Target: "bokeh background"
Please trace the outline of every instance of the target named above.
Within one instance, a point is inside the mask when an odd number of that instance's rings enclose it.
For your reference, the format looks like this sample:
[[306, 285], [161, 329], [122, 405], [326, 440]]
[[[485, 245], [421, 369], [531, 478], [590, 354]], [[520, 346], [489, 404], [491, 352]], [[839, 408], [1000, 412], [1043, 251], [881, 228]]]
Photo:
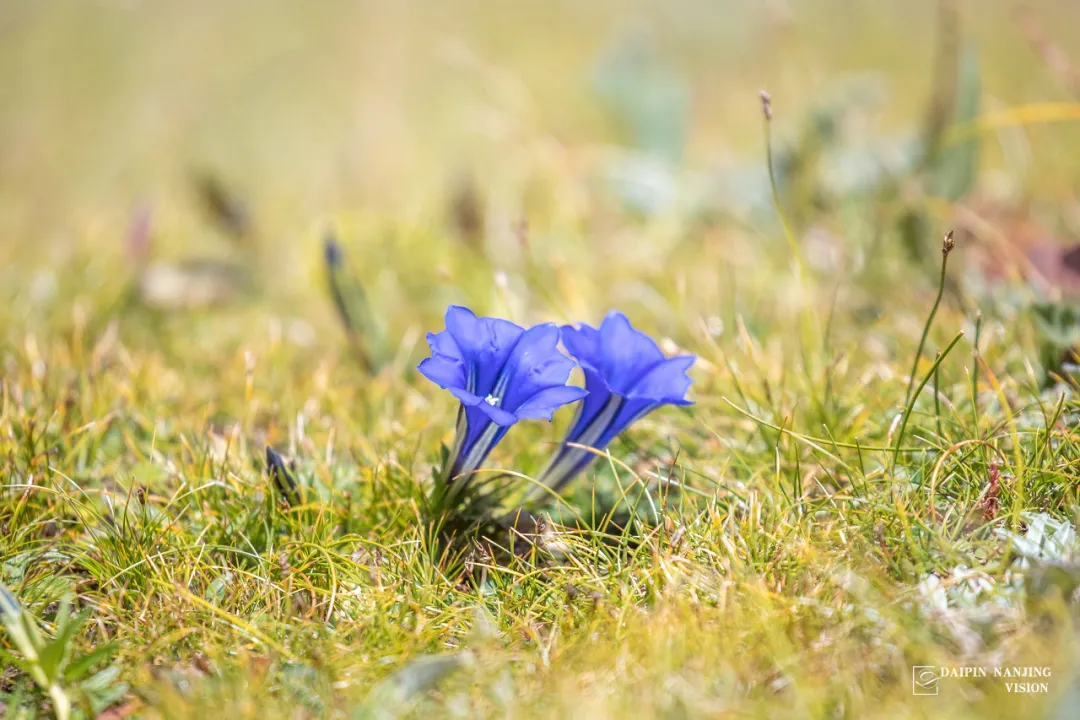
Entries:
[[[48, 2], [7, 0], [0, 5], [0, 280], [9, 342], [24, 345], [24, 330], [125, 317], [123, 340], [148, 347], [243, 350], [254, 337], [285, 335], [314, 351], [342, 346], [334, 310], [327, 300], [321, 245], [327, 231], [336, 231], [391, 343], [408, 362], [423, 351], [421, 336], [453, 301], [523, 321], [597, 319], [610, 307], [621, 307], [678, 342], [736, 327], [786, 333], [805, 301], [823, 314], [843, 304], [857, 323], [880, 316], [912, 262], [927, 270], [900, 283], [932, 294], [939, 237], [951, 226], [969, 251], [956, 274], [976, 277], [967, 289], [999, 291], [998, 279], [1020, 277], [1017, 292], [1042, 298], [1080, 287], [1080, 269], [1062, 270], [1059, 252], [1080, 235], [1080, 123], [1016, 114], [1006, 123], [957, 137], [978, 116], [1074, 100], [1080, 90], [1071, 50], [1079, 48], [1080, 8], [1074, 3], [941, 0], [589, 2]], [[790, 281], [793, 258], [770, 193], [759, 90], [772, 93], [774, 162], [783, 205], [813, 276], [811, 298]], [[936, 161], [926, 162], [930, 136], [952, 143]], [[917, 338], [920, 313], [891, 317]], [[131, 312], [134, 300], [166, 315]]]
[[[877, 317], [906, 262], [926, 251], [925, 293], [933, 292], [938, 238], [949, 226], [991, 248], [997, 277], [1033, 264], [1000, 245], [1036, 239], [1046, 266], [1080, 231], [1080, 122], [1034, 122], [984, 130], [942, 169], [963, 177], [944, 190], [920, 163], [936, 97], [952, 108], [942, 128], [1007, 108], [1072, 100], [1079, 86], [1069, 55], [1080, 35], [1080, 7], [1070, 2], [892, 0], [604, 2], [179, 2], [6, 0], [0, 4], [0, 277], [8, 342], [24, 345], [24, 330], [125, 317], [123, 339], [146, 348], [239, 351], [259, 337], [286, 335], [314, 352], [342, 346], [333, 309], [326, 297], [321, 243], [328, 229], [338, 233], [391, 343], [418, 357], [422, 335], [453, 301], [520, 321], [595, 319], [619, 306], [681, 342], [704, 328], [713, 336], [743, 320], [752, 329], [781, 331], [807, 297], [790, 278], [792, 257], [769, 192], [760, 89], [773, 95], [775, 162], [783, 201], [810, 268], [819, 312], [846, 301], [853, 317]], [[131, 313], [131, 287], [146, 305], [167, 315]], [[917, 337], [918, 316], [896, 318]], [[957, 274], [981, 267], [972, 253]], [[215, 310], [190, 317], [172, 310]], [[229, 214], [243, 225], [238, 242]], [[861, 297], [838, 297], [839, 285]]]
[[[932, 87], [939, 3], [929, 0], [590, 2], [284, 2], [277, 0], [217, 2], [58, 1], [6, 0], [0, 6], [0, 223], [5, 251], [29, 245], [60, 253], [92, 228], [117, 233], [137, 203], [152, 203], [159, 217], [186, 213], [192, 173], [211, 169], [245, 194], [265, 222], [267, 234], [286, 242], [332, 214], [387, 208], [421, 215], [426, 203], [437, 203], [457, 173], [470, 173], [512, 216], [537, 188], [564, 172], [599, 171], [608, 147], [633, 144], [633, 133], [598, 91], [597, 69], [630, 35], [651, 46], [648, 73], [662, 73], [655, 102], [686, 135], [675, 155], [686, 166], [704, 172], [763, 165], [758, 89], [767, 88], [775, 99], [779, 142], [795, 134], [809, 109], [857, 78], [873, 98], [863, 132], [892, 141], [917, 134]], [[986, 103], [1005, 106], [1070, 97], [1032, 48], [1015, 17], [1019, 2], [961, 2], [961, 36], [978, 48]], [[1060, 124], [1029, 129], [1032, 172], [1022, 180], [1034, 191], [1062, 196], [1076, 185], [1074, 127]], [[1024, 4], [1056, 43], [1066, 50], [1079, 47], [1080, 9], [1075, 3], [1046, 1]], [[992, 145], [986, 151], [989, 170], [1002, 166]], [[178, 230], [169, 244], [190, 241]]]

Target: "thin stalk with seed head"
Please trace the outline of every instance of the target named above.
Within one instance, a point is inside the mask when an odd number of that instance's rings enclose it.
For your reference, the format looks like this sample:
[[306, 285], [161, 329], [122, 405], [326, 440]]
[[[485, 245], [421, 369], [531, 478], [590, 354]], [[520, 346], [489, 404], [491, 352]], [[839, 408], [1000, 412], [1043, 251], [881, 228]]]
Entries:
[[[905, 396], [904, 409], [901, 424], [892, 458], [891, 469], [894, 470], [903, 436], [914, 402], [913, 391], [918, 365], [922, 355], [929, 332], [944, 294], [948, 258], [955, 245], [952, 229], [944, 237], [942, 248], [942, 261], [937, 296], [925, 323], [914, 359]], [[941, 352], [934, 364], [932, 372], [936, 374], [945, 354]], [[944, 352], [947, 353], [959, 338], [959, 334]], [[920, 392], [925, 385], [929, 377], [919, 387]]]
[[942, 250], [942, 259], [938, 291], [935, 301], [925, 323], [914, 359], [905, 396], [904, 406], [906, 407], [910, 402], [917, 371], [931, 326], [944, 294], [948, 257], [954, 246], [953, 233], [951, 229], [944, 238]]
[[779, 216], [789, 247], [796, 262], [800, 283], [804, 282], [804, 263], [801, 252], [782, 206], [779, 193], [774, 170], [771, 129], [772, 113], [771, 97], [768, 92], [762, 90], [760, 94], [763, 108], [767, 167], [773, 201]]
[[805, 263], [799, 246], [782, 205], [774, 168], [771, 123], [773, 115], [771, 96], [763, 89], [760, 93], [763, 112], [767, 167], [773, 201], [792, 255], [795, 260], [799, 290], [804, 296], [802, 335], [800, 345], [800, 352], [802, 364], [811, 388], [811, 400], [825, 416], [824, 408], [813, 389], [813, 375], [807, 354], [807, 347], [809, 343], [808, 332], [817, 330], [817, 322], [806, 294]]

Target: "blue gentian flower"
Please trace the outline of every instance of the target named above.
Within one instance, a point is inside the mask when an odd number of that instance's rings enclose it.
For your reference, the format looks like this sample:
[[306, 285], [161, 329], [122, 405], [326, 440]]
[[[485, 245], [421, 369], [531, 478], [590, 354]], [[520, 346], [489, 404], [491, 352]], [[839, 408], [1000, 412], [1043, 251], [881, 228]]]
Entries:
[[454, 484], [456, 479], [478, 469], [509, 428], [520, 420], [540, 418], [551, 420], [554, 410], [563, 405], [577, 401], [587, 394], [584, 389], [565, 385], [574, 363], [558, 350], [559, 329], [553, 322], [526, 329], [506, 320], [477, 316], [465, 307], [451, 306], [445, 315], [445, 331], [426, 335], [433, 356], [421, 362], [418, 369], [424, 376], [442, 388], [450, 391], [460, 402], [456, 439], [442, 470], [440, 481], [445, 487]]
[[634, 328], [624, 314], [613, 310], [604, 319], [599, 329], [583, 324], [579, 327], [565, 326], [561, 328], [562, 343], [584, 370], [587, 396], [570, 431], [542, 477], [542, 483], [557, 490], [589, 465], [598, 456], [586, 450], [571, 447], [570, 443], [602, 450], [620, 433], [637, 420], [662, 405], [691, 405], [684, 395], [692, 382], [686, 373], [697, 357], [690, 355], [667, 358], [652, 338]]

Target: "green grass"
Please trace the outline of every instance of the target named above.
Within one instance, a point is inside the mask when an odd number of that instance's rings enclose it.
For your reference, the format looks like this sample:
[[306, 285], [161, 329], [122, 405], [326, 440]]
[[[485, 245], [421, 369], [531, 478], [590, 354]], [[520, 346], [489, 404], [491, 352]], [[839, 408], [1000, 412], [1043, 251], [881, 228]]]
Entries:
[[[74, 713], [160, 717], [845, 717], [1069, 717], [1080, 687], [1076, 601], [1080, 402], [1065, 369], [1046, 379], [1047, 341], [1031, 314], [1040, 290], [1014, 280], [988, 287], [978, 271], [992, 237], [966, 217], [991, 196], [983, 180], [951, 199], [909, 191], [932, 186], [933, 161], [877, 184], [830, 194], [822, 172], [792, 169], [806, 110], [772, 86], [781, 223], [763, 180], [767, 151], [750, 131], [740, 156], [751, 169], [737, 181], [764, 190], [765, 205], [728, 206], [706, 197], [653, 214], [629, 207], [603, 179], [618, 159], [604, 146], [549, 129], [573, 119], [515, 105], [511, 70], [496, 64], [470, 69], [507, 96], [459, 103], [473, 112], [491, 102], [516, 133], [497, 163], [481, 158], [476, 182], [489, 208], [487, 237], [478, 245], [454, 229], [444, 179], [458, 177], [446, 150], [388, 143], [429, 170], [394, 201], [352, 203], [349, 186], [299, 149], [297, 177], [327, 191], [300, 192], [254, 162], [236, 173], [256, 229], [234, 239], [204, 215], [179, 171], [155, 198], [150, 265], [123, 245], [131, 208], [123, 189], [88, 191], [79, 176], [56, 187], [63, 220], [44, 218], [47, 181], [62, 176], [47, 157], [25, 184], [0, 184], [6, 242], [0, 251], [0, 578], [23, 610], [0, 640], [0, 712], [16, 718], [53, 713], [70, 701]], [[451, 301], [522, 323], [590, 321], [617, 306], [671, 351], [696, 353], [692, 407], [660, 409], [634, 426], [548, 510], [548, 533], [455, 538], [463, 562], [447, 564], [424, 522], [441, 442], [450, 442], [457, 407], [413, 370]], [[370, 374], [339, 322], [321, 262], [322, 232], [332, 225], [373, 311], [380, 369]], [[138, 291], [162, 265], [208, 256], [228, 297], [213, 305], [163, 306]], [[1016, 695], [998, 678], [943, 678], [936, 698], [912, 696], [912, 666], [1050, 667], [1048, 694]], [[529, 478], [540, 472], [573, 411], [563, 409], [554, 422], [515, 426], [488, 463]], [[538, 83], [532, 46], [507, 50], [482, 28], [472, 40]], [[300, 502], [283, 503], [265, 469], [268, 444], [291, 463]], [[1034, 158], [1058, 157], [1077, 148], [1072, 128], [1030, 130]], [[198, 164], [204, 138], [162, 121], [192, 144], [160, 152], [165, 166]], [[65, 144], [56, 119], [33, 131], [29, 110], [6, 110], [7, 127]], [[727, 96], [744, 128], [757, 128], [761, 109], [753, 92]], [[567, 67], [598, 45], [593, 25], [577, 27]], [[986, 130], [978, 132], [986, 172], [1010, 172]], [[985, 52], [987, 85], [1009, 81], [1006, 62]], [[52, 14], [33, 21], [44, 37], [67, 37]], [[692, 189], [707, 173], [689, 159], [677, 174]], [[956, 223], [958, 241], [942, 265], [941, 238]], [[16, 178], [21, 156], [0, 162], [0, 180]], [[1031, 204], [1049, 213], [1059, 196], [1048, 190]], [[79, 158], [91, 168], [104, 163], [91, 147]], [[294, 121], [268, 117], [275, 138]], [[526, 548], [511, 559], [488, 544]], [[22, 39], [34, 58], [48, 42]], [[145, 27], [171, 38], [157, 15]], [[258, 101], [288, 113], [287, 101]], [[909, 216], [926, 230], [911, 238]]]

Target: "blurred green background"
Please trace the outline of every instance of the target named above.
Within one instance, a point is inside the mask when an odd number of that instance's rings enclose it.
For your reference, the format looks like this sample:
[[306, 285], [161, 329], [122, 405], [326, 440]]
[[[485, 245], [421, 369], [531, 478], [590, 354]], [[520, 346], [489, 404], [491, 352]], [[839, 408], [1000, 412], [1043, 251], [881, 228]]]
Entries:
[[[181, 2], [4, 0], [0, 5], [0, 228], [8, 261], [13, 247], [62, 248], [88, 232], [122, 230], [134, 205], [150, 201], [160, 217], [184, 213], [191, 173], [212, 170], [249, 196], [273, 236], [290, 239], [331, 214], [374, 208], [421, 214], [459, 171], [469, 173], [512, 213], [536, 177], [590, 169], [602, 148], [629, 142], [626, 129], [597, 97], [595, 78], [598, 62], [626, 33], [640, 33], [685, 92], [685, 164], [700, 171], [763, 163], [758, 88], [768, 88], [776, 106], [778, 139], [794, 132], [804, 112], [852, 74], [871, 74], [880, 96], [868, 120], [874, 132], [890, 137], [918, 133], [932, 84], [937, 1], [925, 0], [590, 2], [283, 2], [279, 1]], [[1016, 24], [1014, 1], [961, 2], [961, 35], [978, 46], [988, 107], [1068, 98], [1068, 93], [1032, 50]], [[1077, 129], [1067, 123], [1030, 129], [1034, 189], [1059, 195], [1076, 188], [1076, 158]], [[1042, 26], [1063, 49], [1080, 47], [1080, 5], [1045, 1], [1029, 5]], [[170, 242], [187, 242], [181, 231]]]

